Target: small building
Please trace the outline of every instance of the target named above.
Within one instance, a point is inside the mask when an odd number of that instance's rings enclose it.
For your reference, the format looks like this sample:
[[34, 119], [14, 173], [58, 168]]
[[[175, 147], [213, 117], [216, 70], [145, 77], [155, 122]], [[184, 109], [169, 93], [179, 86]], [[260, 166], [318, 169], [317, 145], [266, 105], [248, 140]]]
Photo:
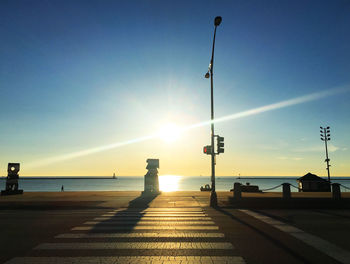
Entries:
[[316, 175], [309, 172], [305, 175], [297, 179], [298, 182], [299, 192], [330, 192], [331, 190], [331, 186], [330, 182]]

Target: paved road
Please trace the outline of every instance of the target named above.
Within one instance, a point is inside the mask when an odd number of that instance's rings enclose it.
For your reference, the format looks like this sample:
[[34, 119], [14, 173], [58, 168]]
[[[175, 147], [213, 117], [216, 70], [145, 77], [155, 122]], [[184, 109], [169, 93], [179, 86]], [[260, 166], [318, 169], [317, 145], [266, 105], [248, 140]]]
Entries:
[[[310, 210], [263, 210], [259, 211], [230, 209], [217, 209], [195, 206], [191, 202], [191, 207], [162, 207], [132, 206], [128, 208], [104, 209], [54, 210], [4, 210], [0, 212], [1, 237], [0, 235], [0, 262], [8, 264], [53, 263], [198, 263], [350, 263], [349, 246], [346, 239], [349, 234], [349, 211], [345, 210], [318, 211]], [[342, 233], [344, 238], [339, 238]]]
[[22, 256], [28, 253], [35, 246], [44, 241], [48, 241], [58, 234], [58, 233], [65, 232], [73, 226], [88, 220], [97, 215], [103, 214], [107, 209], [82, 210], [37, 210], [0, 210], [0, 263], [2, 263], [14, 256]]
[[202, 208], [198, 207], [190, 208], [122, 208], [102, 213], [91, 219], [71, 228], [69, 232], [58, 234], [49, 242], [40, 243], [23, 257], [15, 257], [6, 262], [7, 264], [54, 263], [151, 263], [245, 263], [244, 259], [237, 252], [234, 245], [228, 241], [219, 228]]

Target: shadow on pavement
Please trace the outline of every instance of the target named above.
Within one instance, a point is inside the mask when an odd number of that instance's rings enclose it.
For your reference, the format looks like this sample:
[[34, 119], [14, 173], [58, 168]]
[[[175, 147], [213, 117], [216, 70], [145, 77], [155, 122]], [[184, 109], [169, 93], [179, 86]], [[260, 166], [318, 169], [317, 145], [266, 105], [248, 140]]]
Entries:
[[110, 216], [105, 216], [105, 220], [99, 221], [93, 227], [90, 231], [92, 233], [100, 232], [107, 233], [105, 232], [112, 233], [118, 233], [131, 232], [145, 214], [144, 210], [148, 208], [150, 203], [159, 195], [152, 195], [148, 194], [146, 195], [142, 195], [129, 202], [128, 207], [119, 211], [113, 213], [109, 213]]

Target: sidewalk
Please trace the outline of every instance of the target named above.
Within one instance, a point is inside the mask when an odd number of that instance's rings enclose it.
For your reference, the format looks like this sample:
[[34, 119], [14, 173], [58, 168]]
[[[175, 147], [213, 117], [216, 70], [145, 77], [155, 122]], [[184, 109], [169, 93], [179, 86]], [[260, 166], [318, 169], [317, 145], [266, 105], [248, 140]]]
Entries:
[[[26, 192], [22, 195], [4, 196], [0, 196], [0, 208], [7, 209], [29, 209], [34, 208], [41, 209], [94, 208], [111, 208], [128, 207], [130, 202], [141, 195], [141, 191], [120, 191], [116, 192], [108, 191], [99, 191], [97, 192], [83, 191], [81, 192]], [[151, 202], [148, 206], [151, 207], [178, 207], [209, 206], [209, 202], [210, 192], [202, 192], [198, 191], [188, 192], [182, 191], [184, 192], [164, 192]], [[228, 204], [228, 200], [232, 193], [228, 192], [217, 192], [219, 204], [223, 206]]]

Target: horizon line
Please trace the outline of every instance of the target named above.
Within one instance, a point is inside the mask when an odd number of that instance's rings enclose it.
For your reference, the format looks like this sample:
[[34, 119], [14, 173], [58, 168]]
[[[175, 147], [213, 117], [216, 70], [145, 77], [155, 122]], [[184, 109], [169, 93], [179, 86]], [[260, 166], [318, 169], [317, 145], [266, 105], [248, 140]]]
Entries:
[[[50, 175], [38, 176], [30, 175], [26, 175], [24, 176], [20, 176], [20, 180], [22, 178], [100, 178], [114, 179], [121, 177], [145, 177], [142, 175], [123, 175], [119, 176], [117, 175], [113, 178], [113, 176], [107, 175], [99, 175], [101, 176], [93, 175], [88, 176], [84, 175]], [[251, 178], [255, 177], [260, 178], [262, 177], [267, 178], [274, 178], [297, 177], [301, 177], [305, 175], [278, 175], [274, 176], [268, 175], [247, 175], [243, 176], [231, 175], [216, 175], [216, 178], [221, 177], [225, 177], [246, 178]], [[164, 176], [171, 176], [190, 177], [212, 177], [209, 175], [182, 175], [168, 174], [164, 174], [162, 175], [158, 175], [159, 177]], [[335, 176], [331, 176], [331, 178], [338, 177], [350, 177], [350, 175], [333, 175]], [[316, 176], [323, 177], [329, 177], [326, 175], [318, 175]], [[0, 176], [0, 178], [5, 178], [8, 176]]]

